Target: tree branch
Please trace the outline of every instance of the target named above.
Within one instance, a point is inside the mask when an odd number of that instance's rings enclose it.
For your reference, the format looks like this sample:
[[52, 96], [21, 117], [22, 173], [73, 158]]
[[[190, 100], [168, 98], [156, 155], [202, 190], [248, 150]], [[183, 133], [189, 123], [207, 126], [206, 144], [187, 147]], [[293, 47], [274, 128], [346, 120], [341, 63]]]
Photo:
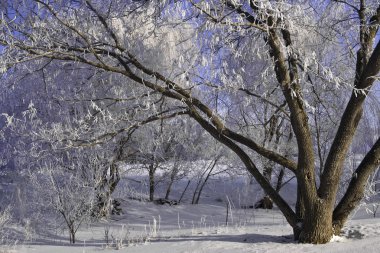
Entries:
[[228, 138], [220, 134], [218, 130], [201, 117], [194, 107], [190, 109], [190, 116], [194, 119], [210, 134], [216, 139], [223, 144], [230, 148], [239, 157], [246, 167], [247, 170], [254, 176], [256, 180], [261, 186], [267, 194], [271, 197], [274, 202], [280, 209], [291, 226], [293, 227], [297, 226], [296, 218], [294, 212], [286, 202], [275, 190], [262, 174], [260, 172], [252, 161], [249, 157], [241, 148]]
[[371, 174], [379, 167], [380, 163], [380, 137], [378, 139], [371, 149], [366, 155], [354, 173], [345, 194], [336, 207], [333, 214], [333, 221], [337, 231], [338, 233], [347, 219], [349, 214], [356, 208], [358, 204], [362, 199], [364, 195], [365, 187]]
[[358, 125], [362, 115], [362, 107], [368, 92], [376, 79], [375, 76], [380, 72], [380, 43], [379, 41], [369, 60], [361, 76], [360, 80], [356, 85], [359, 91], [354, 90], [344, 112], [338, 129], [326, 161], [321, 179], [320, 189], [318, 189], [318, 193], [321, 198], [333, 198], [336, 193], [340, 176], [343, 168], [344, 158], [351, 144]]
[[73, 143], [75, 144], [71, 146], [79, 147], [90, 146], [92, 146], [102, 144], [108, 141], [109, 141], [118, 135], [127, 132], [128, 135], [130, 135], [137, 129], [142, 126], [152, 122], [160, 120], [164, 120], [176, 117], [177, 116], [190, 114], [187, 110], [180, 111], [165, 115], [165, 113], [170, 112], [170, 110], [166, 110], [155, 115], [153, 115], [142, 121], [136, 123], [126, 128], [122, 128], [116, 131], [106, 133], [92, 139], [88, 140], [83, 140], [77, 139], [71, 140], [69, 139], [63, 140], [64, 142]]

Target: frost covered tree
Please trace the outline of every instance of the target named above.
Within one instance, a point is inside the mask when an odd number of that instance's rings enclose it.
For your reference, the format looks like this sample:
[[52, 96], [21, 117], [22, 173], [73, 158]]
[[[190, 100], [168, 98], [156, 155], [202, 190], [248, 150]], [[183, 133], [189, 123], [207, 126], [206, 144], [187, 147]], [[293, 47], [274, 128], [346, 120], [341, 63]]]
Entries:
[[208, 159], [211, 153], [207, 151], [207, 158], [204, 157], [204, 151], [210, 147], [209, 143], [210, 137], [205, 135], [204, 131], [197, 125], [185, 118], [176, 118], [165, 120], [161, 119], [146, 125], [141, 126], [128, 136], [129, 138], [123, 147], [122, 156], [122, 160], [130, 166], [129, 170], [141, 173], [142, 171], [147, 172], [143, 174], [148, 176], [146, 185], [149, 193], [149, 201], [154, 201], [156, 189], [158, 185], [166, 188], [166, 192], [163, 198], [169, 200], [169, 198], [173, 184], [189, 175], [194, 166], [191, 162], [201, 159]]
[[73, 164], [67, 165], [58, 159], [55, 161], [48, 161], [39, 168], [31, 171], [30, 178], [31, 186], [35, 196], [36, 204], [41, 206], [45, 211], [45, 215], [49, 215], [46, 210], [51, 211], [59, 215], [68, 230], [70, 243], [76, 243], [76, 233], [82, 224], [91, 220], [94, 208], [96, 208], [96, 200], [97, 188], [101, 181], [101, 176], [102, 172], [93, 167], [85, 161], [72, 161]]
[[[135, 1], [107, 0], [59, 1], [2, 1], [2, 14], [0, 22], [1, 70], [5, 79], [11, 76], [15, 67], [28, 68], [28, 62], [32, 62], [41, 68], [46, 68], [51, 61], [60, 63], [76, 73], [85, 72], [89, 69], [107, 74], [119, 80], [119, 91], [128, 91], [128, 95], [144, 97], [143, 103], [138, 104], [139, 111], [117, 119], [130, 124], [117, 124], [111, 110], [102, 109], [95, 103], [93, 107], [105, 121], [91, 121], [94, 128], [99, 124], [100, 131], [85, 131], [59, 139], [62, 145], [84, 143], [89, 145], [112, 139], [129, 131], [134, 125], [179, 116], [187, 116], [194, 120], [217, 140], [233, 151], [281, 211], [294, 230], [295, 238], [308, 243], [327, 243], [334, 234], [339, 234], [349, 215], [362, 199], [367, 180], [380, 164], [380, 140], [378, 136], [372, 142], [370, 148], [355, 170], [342, 198], [336, 198], [341, 178], [347, 169], [346, 159], [367, 103], [377, 102], [380, 96], [373, 91], [380, 68], [380, 43], [375, 43], [380, 19], [380, 10], [378, 1], [311, 1], [227, 0]], [[281, 197], [263, 174], [261, 166], [252, 159], [256, 154], [294, 174], [297, 180], [297, 202], [295, 210]], [[291, 133], [285, 133], [276, 147], [262, 144], [266, 125], [264, 104], [270, 105], [291, 127], [295, 140], [288, 142]], [[51, 78], [71, 76], [69, 71], [63, 76], [58, 68], [54, 75], [45, 73]], [[170, 101], [163, 109], [157, 104], [163, 96]], [[115, 97], [120, 99], [127, 93], [120, 92]], [[103, 87], [114, 87], [112, 80]], [[86, 123], [78, 129], [90, 129]], [[378, 115], [372, 115], [372, 120], [378, 121]], [[295, 152], [287, 153], [289, 147]]]
[[[158, 124], [153, 123], [136, 131], [130, 139], [129, 143], [126, 143], [125, 149], [129, 152], [125, 156], [125, 160], [127, 163], [136, 164], [132, 167], [137, 167], [137, 170], [146, 170], [148, 177], [149, 201], [154, 201], [155, 195], [156, 186], [163, 181], [165, 175], [157, 176], [159, 170], [161, 173], [166, 170], [171, 170], [173, 176], [175, 176], [177, 167], [175, 167], [179, 159], [176, 155], [177, 147], [181, 144], [176, 140], [177, 134], [175, 131], [179, 132], [179, 129], [175, 126], [175, 122], [165, 122], [161, 120], [157, 122]], [[174, 164], [171, 169], [167, 168], [170, 162]]]

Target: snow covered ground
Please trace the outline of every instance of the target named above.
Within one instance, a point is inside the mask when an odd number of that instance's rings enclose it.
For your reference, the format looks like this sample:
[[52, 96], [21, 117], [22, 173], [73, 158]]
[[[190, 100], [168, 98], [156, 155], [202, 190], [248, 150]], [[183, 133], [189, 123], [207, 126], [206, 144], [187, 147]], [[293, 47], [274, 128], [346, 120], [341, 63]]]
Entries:
[[[128, 199], [120, 199], [124, 211], [123, 215], [114, 215], [111, 220], [106, 220], [91, 224], [83, 225], [77, 233], [77, 243], [73, 245], [68, 244], [68, 233], [62, 228], [43, 233], [35, 232], [29, 239], [18, 242], [15, 246], [5, 247], [0, 252], [11, 252], [62, 253], [66, 252], [75, 253], [101, 252], [108, 253], [117, 251], [122, 252], [169, 253], [192, 253], [265, 252], [308, 252], [312, 253], [327, 252], [355, 252], [360, 251], [368, 253], [380, 252], [380, 218], [374, 218], [361, 209], [357, 211], [353, 218], [346, 226], [344, 237], [334, 237], [331, 243], [324, 245], [298, 244], [292, 240], [292, 230], [278, 210], [260, 210], [240, 208], [236, 202], [229, 210], [228, 221], [226, 225], [227, 204], [223, 197], [228, 190], [228, 185], [220, 182], [215, 182], [209, 185], [200, 204], [194, 205], [185, 203], [177, 206], [159, 205], [147, 202]], [[291, 198], [293, 193], [290, 188], [283, 190], [287, 198]], [[240, 202], [247, 198], [242, 191], [235, 191], [241, 198]], [[13, 229], [22, 233], [22, 228], [18, 226]]]
[[[109, 222], [103, 222], [82, 228], [78, 235], [79, 240], [75, 246], [68, 244], [67, 235], [61, 235], [54, 237], [37, 237], [33, 241], [14, 247], [11, 252], [61, 253], [66, 252], [74, 253], [95, 252], [113, 252], [119, 247], [121, 252], [142, 252], [146, 253], [187, 252], [216, 252], [309, 252], [356, 252], [360, 250], [367, 253], [374, 252], [379, 252], [380, 244], [380, 218], [371, 218], [366, 214], [362, 213], [362, 217], [352, 220], [345, 229], [345, 237], [333, 238], [333, 242], [325, 245], [298, 244], [293, 241], [291, 227], [287, 225], [282, 216], [277, 210], [255, 210], [251, 209], [233, 210], [234, 224], [225, 225], [226, 207], [204, 204], [196, 206], [186, 205], [166, 207], [143, 202], [127, 201], [124, 205], [129, 206], [128, 213]], [[107, 246], [105, 239], [105, 230], [109, 225], [109, 245]]]

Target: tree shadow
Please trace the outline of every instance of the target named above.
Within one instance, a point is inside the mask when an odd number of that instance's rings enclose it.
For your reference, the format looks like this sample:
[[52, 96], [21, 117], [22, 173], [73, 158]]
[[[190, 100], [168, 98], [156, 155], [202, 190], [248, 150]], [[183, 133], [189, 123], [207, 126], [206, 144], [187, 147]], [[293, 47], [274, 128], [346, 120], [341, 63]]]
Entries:
[[297, 243], [294, 240], [292, 235], [281, 236], [275, 235], [255, 234], [251, 234], [229, 235], [201, 235], [187, 236], [167, 238], [159, 238], [151, 241], [154, 242], [164, 241], [167, 242], [176, 242], [197, 241], [217, 241], [221, 242], [244, 243], [269, 243], [292, 244]]

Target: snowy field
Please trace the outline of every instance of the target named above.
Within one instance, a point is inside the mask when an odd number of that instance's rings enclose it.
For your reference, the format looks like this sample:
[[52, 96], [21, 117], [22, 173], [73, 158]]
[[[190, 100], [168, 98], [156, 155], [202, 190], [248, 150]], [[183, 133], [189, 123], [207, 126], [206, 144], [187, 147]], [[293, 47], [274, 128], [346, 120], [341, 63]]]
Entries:
[[[258, 198], [257, 187], [237, 181], [220, 179], [211, 181], [206, 188], [199, 205], [188, 204], [191, 191], [180, 205], [173, 206], [165, 205], [159, 205], [149, 202], [119, 198], [124, 214], [112, 216], [110, 220], [104, 220], [96, 223], [83, 225], [77, 233], [77, 241], [75, 245], [70, 245], [68, 241], [68, 233], [63, 226], [57, 226], [53, 229], [40, 231], [36, 229], [27, 240], [23, 239], [12, 246], [3, 247], [1, 252], [9, 252], [64, 253], [117, 252], [172, 253], [199, 252], [209, 253], [246, 252], [316, 252], [355, 252], [359, 250], [366, 253], [379, 252], [380, 244], [380, 218], [374, 218], [363, 209], [358, 210], [351, 221], [346, 225], [343, 236], [334, 238], [329, 244], [323, 245], [299, 244], [293, 241], [291, 228], [277, 209], [269, 210], [246, 209], [240, 207], [248, 204], [247, 199], [254, 201]], [[294, 193], [291, 184], [283, 189], [284, 198], [291, 200]], [[16, 233], [24, 233], [25, 228], [19, 225], [11, 228]], [[226, 224], [227, 206], [227, 199], [231, 199], [227, 223]], [[178, 194], [182, 184], [173, 189], [173, 195]], [[118, 195], [126, 194], [121, 190]]]

